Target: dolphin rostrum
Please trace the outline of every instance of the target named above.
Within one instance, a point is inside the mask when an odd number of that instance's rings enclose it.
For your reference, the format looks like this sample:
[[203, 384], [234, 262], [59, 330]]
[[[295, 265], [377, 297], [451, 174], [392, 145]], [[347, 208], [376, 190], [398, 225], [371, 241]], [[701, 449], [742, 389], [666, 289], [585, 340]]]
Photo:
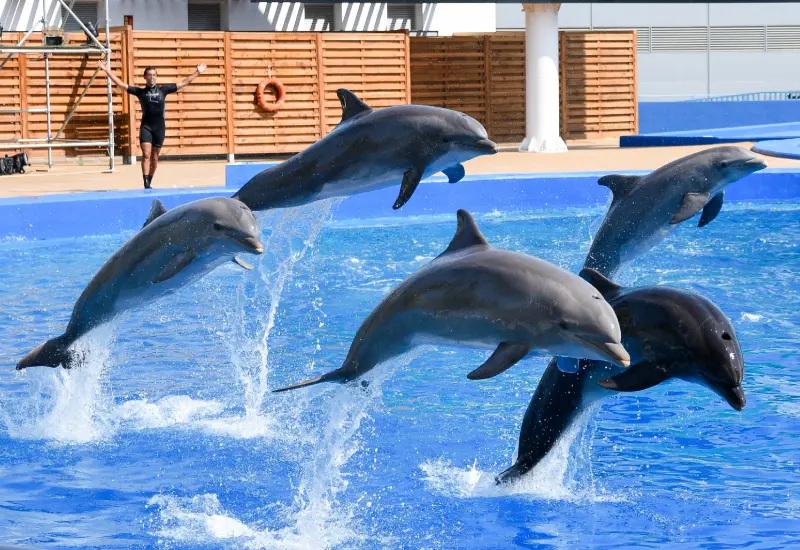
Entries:
[[75, 305], [65, 333], [42, 344], [26, 355], [17, 365], [17, 370], [35, 366], [42, 366], [71, 368], [79, 362], [68, 348], [79, 338], [98, 326], [108, 322], [124, 311], [144, 305], [192, 283], [226, 261], [233, 261], [244, 267], [251, 267], [233, 255], [240, 252], [260, 254], [263, 250], [255, 217], [248, 207], [236, 200], [222, 197], [215, 197], [192, 201], [168, 212], [160, 201], [155, 200], [144, 227], [107, 260], [83, 291]]
[[421, 180], [442, 171], [452, 184], [463, 178], [465, 171], [461, 163], [482, 155], [497, 153], [497, 145], [489, 140], [485, 128], [475, 119], [463, 113], [443, 108], [423, 105], [400, 105], [374, 110], [347, 89], [339, 89], [337, 93], [343, 109], [342, 121], [332, 132], [301, 152], [281, 163], [265, 170], [251, 178], [233, 197], [245, 203], [254, 211], [296, 206], [327, 198], [353, 195], [400, 184], [400, 192], [392, 208], [401, 208], [411, 197]]
[[577, 368], [575, 373], [562, 372], [554, 359], [549, 364], [526, 411], [520, 433], [516, 463], [497, 477], [498, 484], [513, 481], [532, 469], [547, 453], [586, 407], [619, 391], [635, 391], [647, 389], [673, 377], [705, 386], [722, 397], [734, 410], [742, 410], [747, 402], [742, 387], [744, 363], [741, 349], [732, 324], [724, 314], [713, 302], [695, 292], [663, 286], [622, 288], [592, 269], [584, 269], [580, 274], [596, 287], [613, 307], [620, 324], [623, 344], [630, 354], [632, 366], [624, 371], [616, 366], [602, 361], [582, 360], [574, 362]]
[[677, 224], [690, 218], [702, 210], [698, 226], [703, 227], [716, 218], [722, 207], [725, 189], [730, 184], [767, 167], [766, 162], [744, 148], [737, 146], [721, 146], [703, 150], [675, 160], [644, 176], [622, 175], [609, 175], [601, 177], [598, 183], [612, 190], [613, 198], [607, 213], [591, 244], [584, 267], [594, 269], [612, 278], [621, 266], [651, 249]]
[[436, 258], [402, 282], [384, 298], [362, 324], [355, 337], [342, 367], [319, 377], [273, 391], [284, 391], [327, 381], [347, 382], [359, 377], [379, 364], [422, 344], [438, 344], [493, 349], [493, 353], [483, 364], [468, 375], [471, 380], [490, 378], [506, 370], [528, 355], [554, 354], [566, 357], [603, 359], [625, 367], [630, 363], [628, 354], [620, 343], [620, 329], [612, 309], [596, 289], [579, 277], [555, 265], [529, 255], [496, 249], [490, 246], [467, 210], [458, 210], [457, 230], [448, 248]]

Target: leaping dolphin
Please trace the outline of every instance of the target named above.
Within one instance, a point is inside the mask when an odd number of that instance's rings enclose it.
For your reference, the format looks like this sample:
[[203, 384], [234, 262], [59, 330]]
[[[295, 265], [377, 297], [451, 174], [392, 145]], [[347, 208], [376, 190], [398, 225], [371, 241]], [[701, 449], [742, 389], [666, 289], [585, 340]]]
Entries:
[[124, 311], [142, 306], [192, 283], [226, 261], [233, 261], [247, 268], [251, 267], [234, 255], [240, 252], [259, 254], [263, 252], [255, 217], [248, 207], [235, 199], [215, 197], [192, 201], [168, 212], [160, 201], [155, 200], [144, 227], [107, 260], [84, 290], [75, 305], [65, 333], [42, 344], [26, 355], [17, 365], [17, 370], [35, 366], [43, 366], [72, 368], [78, 360], [68, 349], [78, 338], [100, 325], [108, 322]]
[[620, 323], [623, 344], [630, 354], [632, 366], [624, 371], [616, 366], [602, 361], [582, 360], [575, 362], [577, 373], [562, 372], [554, 357], [546, 369], [525, 414], [520, 432], [517, 459], [514, 465], [497, 476], [497, 483], [505, 483], [515, 480], [529, 471], [542, 459], [586, 407], [619, 391], [635, 391], [647, 389], [673, 377], [705, 386], [720, 396], [735, 410], [742, 410], [747, 402], [742, 387], [744, 363], [741, 349], [732, 324], [724, 314], [713, 302], [695, 292], [663, 286], [622, 288], [592, 269], [584, 269], [580, 274], [595, 286], [612, 306]]
[[457, 230], [449, 246], [443, 253], [405, 280], [384, 298], [362, 324], [355, 337], [342, 367], [319, 377], [276, 390], [278, 392], [328, 381], [346, 382], [359, 377], [379, 364], [424, 343], [494, 349], [484, 364], [468, 374], [469, 379], [490, 378], [506, 370], [528, 355], [554, 354], [567, 357], [602, 359], [623, 366], [629, 365], [629, 355], [620, 343], [620, 328], [612, 309], [596, 289], [575, 274], [536, 257], [492, 248], [481, 233], [472, 216], [465, 210], [459, 210]]
[[461, 163], [482, 155], [497, 153], [497, 145], [489, 139], [485, 128], [475, 119], [463, 113], [439, 107], [420, 105], [400, 105], [374, 110], [347, 89], [338, 89], [337, 93], [343, 109], [342, 121], [332, 132], [293, 157], [254, 176], [233, 196], [247, 205], [254, 211], [296, 206], [319, 200], [367, 192], [400, 184], [400, 192], [392, 208], [398, 209], [408, 201], [422, 179], [443, 171], [452, 184], [463, 178], [465, 171]]
[[767, 163], [747, 149], [737, 146], [721, 146], [703, 150], [673, 161], [645, 176], [609, 175], [600, 178], [597, 183], [607, 187], [613, 192], [613, 199], [606, 215], [592, 242], [584, 267], [594, 269], [612, 278], [621, 266], [651, 249], [680, 223], [703, 211], [698, 223], [702, 228], [716, 218], [722, 208], [725, 190], [728, 185], [766, 167]]

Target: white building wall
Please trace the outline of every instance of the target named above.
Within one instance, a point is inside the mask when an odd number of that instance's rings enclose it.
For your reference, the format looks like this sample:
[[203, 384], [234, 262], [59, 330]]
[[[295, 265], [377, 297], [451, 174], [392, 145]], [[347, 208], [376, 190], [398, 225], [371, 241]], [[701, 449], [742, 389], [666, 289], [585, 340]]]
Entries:
[[49, 25], [58, 25], [60, 21], [60, 11], [58, 2], [54, 0], [0, 0], [0, 23], [6, 31], [26, 31], [30, 29], [41, 30], [42, 26], [41, 22], [44, 17]]
[[[584, 3], [580, 4], [562, 4], [559, 14], [559, 27], [569, 29], [636, 28], [642, 29], [688, 27], [703, 28], [699, 32], [704, 35], [705, 28], [717, 29], [724, 27], [766, 28], [779, 27], [781, 32], [795, 33], [778, 48], [765, 43], [761, 51], [748, 51], [744, 48], [719, 45], [712, 39], [710, 51], [683, 51], [679, 40], [667, 47], [667, 51], [649, 51], [650, 47], [638, 48], [639, 96], [645, 100], [679, 100], [712, 95], [738, 94], [765, 91], [800, 91], [800, 72], [793, 69], [800, 65], [800, 30], [791, 31], [792, 25], [800, 29], [800, 3], [722, 4], [614, 4]], [[524, 30], [524, 15], [520, 4], [497, 4], [497, 30]]]

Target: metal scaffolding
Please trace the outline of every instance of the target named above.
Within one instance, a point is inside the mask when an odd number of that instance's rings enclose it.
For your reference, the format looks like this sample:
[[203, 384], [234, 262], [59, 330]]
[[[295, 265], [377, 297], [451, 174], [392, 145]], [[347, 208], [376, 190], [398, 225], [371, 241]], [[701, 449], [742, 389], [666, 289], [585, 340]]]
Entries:
[[[7, 54], [0, 64], [0, 71], [14, 55], [42, 55], [44, 59], [45, 73], [45, 108], [0, 110], [0, 114], [33, 113], [46, 113], [46, 126], [47, 138], [28, 138], [23, 135], [21, 139], [0, 141], [0, 150], [46, 148], [48, 152], [48, 167], [53, 168], [53, 157], [52, 152], [54, 148], [89, 147], [106, 147], [109, 155], [109, 170], [113, 171], [115, 166], [114, 155], [114, 132], [112, 86], [110, 79], [106, 78], [108, 119], [108, 137], [106, 141], [75, 140], [62, 139], [61, 135], [99, 73], [101, 68], [97, 67], [82, 93], [72, 107], [58, 131], [53, 135], [51, 116], [50, 56], [82, 54], [88, 56], [92, 55], [103, 56], [109, 61], [111, 56], [110, 35], [110, 26], [108, 0], [103, 0], [105, 19], [105, 46], [71, 10], [76, 0], [56, 0], [61, 7], [63, 15], [58, 30], [62, 30], [68, 17], [72, 17], [83, 30], [88, 39], [86, 45], [74, 46], [28, 46], [24, 45], [35, 29], [31, 27], [15, 46], [9, 47], [0, 46], [0, 55]], [[45, 2], [42, 1], [43, 14], [42, 23], [42, 33], [49, 29], [45, 12]]]

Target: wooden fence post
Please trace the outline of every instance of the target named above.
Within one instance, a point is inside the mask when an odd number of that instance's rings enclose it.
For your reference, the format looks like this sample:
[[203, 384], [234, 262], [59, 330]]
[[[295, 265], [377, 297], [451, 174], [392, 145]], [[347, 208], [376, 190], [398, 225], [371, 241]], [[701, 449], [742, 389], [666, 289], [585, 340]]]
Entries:
[[[134, 57], [135, 53], [133, 31], [131, 25], [126, 25], [124, 30], [125, 42], [125, 51], [122, 52], [122, 63], [126, 70], [128, 76], [127, 84], [135, 86], [135, 68]], [[136, 151], [134, 148], [134, 143], [136, 130], [135, 115], [135, 105], [127, 92], [125, 96], [128, 100], [127, 122], [128, 126], [128, 142], [127, 146], [129, 161], [133, 165], [136, 161]]]
[[405, 36], [405, 74], [406, 80], [405, 84], [406, 88], [406, 101], [409, 105], [412, 101], [411, 92], [411, 80], [410, 45], [410, 37], [408, 31], [406, 31]]
[[638, 101], [638, 37], [637, 35], [638, 31], [632, 30], [632, 45], [633, 69], [633, 78], [634, 82], [633, 89], [633, 114], [634, 118], [633, 127], [633, 134], [639, 134]]
[[29, 138], [28, 131], [28, 125], [29, 117], [27, 112], [28, 106], [27, 68], [27, 56], [23, 54], [18, 54], [17, 58], [18, 62], [19, 72], [20, 102], [20, 108], [23, 112], [21, 114], [21, 133], [20, 137], [23, 139]]
[[319, 114], [320, 120], [319, 124], [320, 140], [327, 134], [327, 119], [325, 99], [325, 79], [324, 56], [323, 38], [321, 33], [316, 33], [316, 47], [317, 69], [317, 80], [319, 92]]
[[484, 92], [485, 114], [485, 126], [490, 138], [493, 134], [492, 125], [492, 107], [491, 84], [490, 39], [490, 35], [484, 35], [483, 40], [484, 72]]
[[233, 80], [232, 57], [232, 49], [230, 31], [224, 31], [224, 64], [225, 72], [224, 79], [226, 106], [225, 114], [226, 120], [226, 133], [228, 162], [233, 162], [235, 157], [234, 111], [233, 98]]
[[570, 135], [567, 127], [568, 113], [567, 73], [567, 42], [568, 38], [565, 32], [561, 31], [559, 34], [559, 84], [560, 106], [559, 112], [560, 116], [560, 128], [559, 133], [563, 140], [569, 139]]

